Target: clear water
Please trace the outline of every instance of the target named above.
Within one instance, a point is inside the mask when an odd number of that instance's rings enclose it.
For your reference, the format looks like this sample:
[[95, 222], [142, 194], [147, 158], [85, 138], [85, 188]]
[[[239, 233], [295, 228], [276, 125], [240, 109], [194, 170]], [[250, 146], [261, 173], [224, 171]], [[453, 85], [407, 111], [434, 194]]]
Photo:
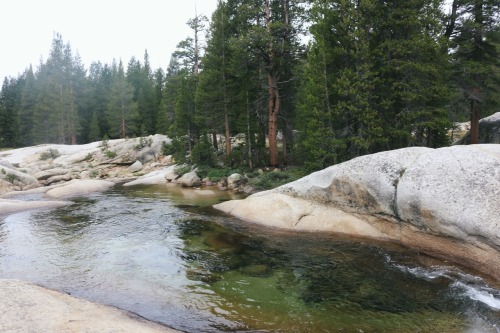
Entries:
[[74, 205], [50, 211], [24, 212], [0, 218], [0, 278], [16, 278], [30, 281], [80, 297], [130, 310], [144, 317], [187, 332], [492, 332], [500, 332], [500, 291], [483, 279], [445, 263], [397, 246], [324, 235], [290, 233], [253, 226], [216, 212], [210, 206], [218, 201], [231, 199], [227, 194], [159, 186], [125, 188], [118, 186], [109, 192], [76, 200]]

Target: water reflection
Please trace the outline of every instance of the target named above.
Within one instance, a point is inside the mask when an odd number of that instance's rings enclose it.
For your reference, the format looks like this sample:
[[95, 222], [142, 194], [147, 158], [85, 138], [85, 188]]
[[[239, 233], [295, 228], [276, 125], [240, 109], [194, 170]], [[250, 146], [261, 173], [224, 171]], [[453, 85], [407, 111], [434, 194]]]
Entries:
[[0, 221], [0, 277], [24, 279], [99, 302], [120, 307], [187, 332], [254, 331], [293, 332], [465, 332], [469, 331], [496, 332], [495, 325], [500, 322], [499, 311], [478, 300], [473, 291], [482, 289], [483, 297], [493, 297], [493, 301], [500, 299], [497, 289], [489, 288], [477, 277], [473, 282], [445, 267], [443, 263], [396, 246], [388, 247], [345, 238], [327, 236], [290, 234], [239, 223], [210, 209], [213, 203], [230, 198], [228, 193], [205, 192], [152, 186], [128, 188], [118, 187], [108, 193], [78, 200], [72, 206], [36, 213], [18, 213]]

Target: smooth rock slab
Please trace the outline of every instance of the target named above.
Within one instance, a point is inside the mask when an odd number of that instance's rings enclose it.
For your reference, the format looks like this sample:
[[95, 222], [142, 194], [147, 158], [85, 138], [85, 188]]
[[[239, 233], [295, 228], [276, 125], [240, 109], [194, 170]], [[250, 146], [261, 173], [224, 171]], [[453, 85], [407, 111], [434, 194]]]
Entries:
[[101, 192], [105, 191], [109, 189], [115, 185], [115, 183], [109, 181], [99, 180], [75, 180], [66, 185], [54, 188], [45, 193], [47, 195], [56, 198], [68, 197], [75, 196], [86, 195], [95, 192]]
[[157, 333], [178, 332], [163, 326], [146, 320], [134, 314], [112, 307], [94, 303], [55, 291], [46, 289], [29, 283], [15, 280], [0, 280], [0, 332], [5, 333], [136, 333]]
[[14, 213], [34, 209], [51, 208], [55, 208], [65, 206], [71, 204], [71, 202], [65, 201], [32, 201], [12, 200], [0, 199], [0, 215]]
[[445, 259], [454, 261], [487, 274], [500, 281], [500, 145], [492, 144], [466, 146], [456, 146], [437, 149], [423, 148], [407, 148], [363, 156], [338, 165], [333, 166], [272, 190], [255, 194], [243, 200], [225, 202], [215, 205], [216, 209], [232, 214], [242, 219], [269, 226], [295, 230], [324, 231], [394, 241]]

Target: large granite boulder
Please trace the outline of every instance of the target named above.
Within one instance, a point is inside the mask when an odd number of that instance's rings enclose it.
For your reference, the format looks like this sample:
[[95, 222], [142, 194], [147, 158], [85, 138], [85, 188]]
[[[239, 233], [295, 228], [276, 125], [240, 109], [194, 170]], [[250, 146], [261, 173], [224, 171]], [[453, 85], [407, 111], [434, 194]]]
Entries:
[[475, 145], [471, 146], [456, 146], [438, 149], [420, 148], [408, 148], [364, 156], [323, 170], [273, 190], [255, 194], [243, 200], [224, 202], [213, 207], [243, 219], [266, 225], [297, 230], [333, 232], [399, 242], [440, 257], [453, 260], [480, 270], [500, 280], [500, 145]]

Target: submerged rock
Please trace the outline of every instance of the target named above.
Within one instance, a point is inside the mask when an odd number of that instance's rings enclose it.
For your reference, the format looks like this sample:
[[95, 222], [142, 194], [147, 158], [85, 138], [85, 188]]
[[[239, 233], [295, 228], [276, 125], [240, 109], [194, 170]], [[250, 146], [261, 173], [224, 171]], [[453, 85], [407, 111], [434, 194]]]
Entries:
[[500, 280], [500, 145], [476, 145], [472, 146], [456, 146], [438, 149], [422, 148], [408, 148], [364, 156], [333, 166], [272, 190], [255, 194], [243, 200], [223, 202], [213, 207], [246, 220], [274, 227], [299, 230], [333, 232], [398, 242], [440, 257], [453, 260], [479, 270]]

